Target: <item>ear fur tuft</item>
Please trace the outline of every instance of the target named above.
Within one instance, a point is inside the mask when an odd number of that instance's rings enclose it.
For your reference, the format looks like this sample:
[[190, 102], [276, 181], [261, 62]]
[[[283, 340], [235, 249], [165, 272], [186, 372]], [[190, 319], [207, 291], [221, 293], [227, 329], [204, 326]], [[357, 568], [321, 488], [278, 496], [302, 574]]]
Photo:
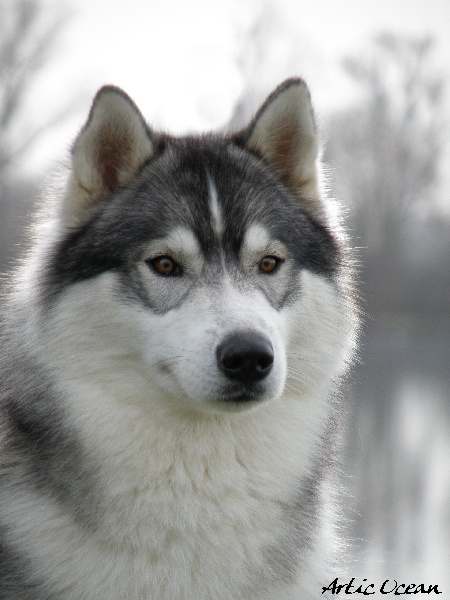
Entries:
[[95, 97], [86, 123], [72, 146], [72, 172], [66, 200], [64, 220], [69, 223], [77, 220], [93, 205], [105, 196], [130, 182], [142, 166], [152, 156], [153, 148], [149, 130], [139, 110], [131, 99], [119, 88], [112, 86], [103, 86]]

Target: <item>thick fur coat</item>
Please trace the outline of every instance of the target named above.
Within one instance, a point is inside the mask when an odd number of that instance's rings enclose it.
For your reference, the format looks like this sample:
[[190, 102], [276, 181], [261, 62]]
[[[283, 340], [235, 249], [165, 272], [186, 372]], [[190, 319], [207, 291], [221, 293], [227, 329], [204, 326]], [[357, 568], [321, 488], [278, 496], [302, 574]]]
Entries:
[[294, 78], [274, 90], [248, 127], [235, 134], [177, 138], [150, 130], [134, 103], [119, 89], [105, 86], [96, 96], [88, 120], [72, 147], [72, 168], [64, 193], [41, 212], [34, 247], [14, 276], [2, 310], [0, 417], [0, 600], [306, 600], [321, 597], [321, 586], [329, 581], [331, 558], [336, 542], [334, 527], [336, 436], [340, 413], [337, 389], [355, 348], [355, 326], [348, 251], [332, 202], [323, 193], [320, 176], [317, 135], [307, 86]]

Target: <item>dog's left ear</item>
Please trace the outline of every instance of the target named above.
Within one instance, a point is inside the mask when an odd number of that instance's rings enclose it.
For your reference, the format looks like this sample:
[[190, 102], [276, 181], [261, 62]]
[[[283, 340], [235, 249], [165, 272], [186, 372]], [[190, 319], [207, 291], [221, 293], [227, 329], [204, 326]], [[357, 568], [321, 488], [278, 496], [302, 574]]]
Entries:
[[243, 133], [243, 140], [246, 147], [268, 162], [288, 187], [294, 191], [312, 214], [322, 220], [324, 216], [324, 209], [318, 187], [318, 172], [317, 168], [318, 146], [316, 127], [308, 87], [302, 79], [289, 79], [279, 86], [266, 100], [247, 129]]
[[64, 206], [63, 220], [66, 225], [74, 225], [90, 207], [103, 200], [123, 186], [129, 183], [154, 152], [150, 132], [139, 110], [131, 99], [119, 88], [112, 86], [103, 86], [95, 96], [87, 122], [76, 139], [72, 149], [72, 170]]

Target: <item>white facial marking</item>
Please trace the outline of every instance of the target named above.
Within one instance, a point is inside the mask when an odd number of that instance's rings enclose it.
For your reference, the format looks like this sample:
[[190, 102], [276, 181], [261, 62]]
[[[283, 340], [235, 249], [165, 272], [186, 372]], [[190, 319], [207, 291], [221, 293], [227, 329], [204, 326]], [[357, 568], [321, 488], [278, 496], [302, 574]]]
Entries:
[[288, 257], [289, 253], [285, 245], [280, 240], [274, 239], [268, 230], [260, 224], [254, 223], [247, 230], [242, 247], [240, 256], [242, 264], [251, 267], [257, 263], [266, 255], [274, 255], [284, 260]]
[[271, 243], [272, 239], [268, 232], [262, 225], [256, 224], [252, 224], [246, 233], [243, 246], [245, 250], [248, 254], [257, 254], [261, 252], [265, 252], [268, 247]]
[[146, 251], [149, 257], [164, 254], [174, 255], [177, 257], [183, 257], [187, 259], [193, 259], [201, 255], [201, 251], [200, 246], [196, 237], [192, 231], [186, 227], [180, 226], [174, 228], [166, 237], [154, 240], [149, 246]]
[[222, 213], [219, 205], [218, 198], [217, 190], [211, 177], [209, 173], [207, 173], [208, 184], [209, 200], [209, 204], [212, 220], [213, 227], [218, 236], [221, 236], [223, 232], [223, 226]]

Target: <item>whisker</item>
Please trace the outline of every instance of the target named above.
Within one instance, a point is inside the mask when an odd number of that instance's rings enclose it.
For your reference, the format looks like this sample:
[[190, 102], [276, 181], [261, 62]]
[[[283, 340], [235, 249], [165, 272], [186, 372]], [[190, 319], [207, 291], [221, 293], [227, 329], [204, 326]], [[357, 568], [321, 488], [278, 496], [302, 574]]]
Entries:
[[[164, 359], [164, 364], [167, 364], [174, 361], [174, 365], [180, 362], [183, 357], [182, 355], [174, 355], [176, 356], [169, 357]], [[158, 358], [151, 362], [148, 366], [150, 367], [154, 367], [161, 363], [162, 362], [160, 358]]]
[[292, 385], [287, 382], [285, 383], [285, 387], [297, 394], [301, 393], [300, 392], [296, 387]]

